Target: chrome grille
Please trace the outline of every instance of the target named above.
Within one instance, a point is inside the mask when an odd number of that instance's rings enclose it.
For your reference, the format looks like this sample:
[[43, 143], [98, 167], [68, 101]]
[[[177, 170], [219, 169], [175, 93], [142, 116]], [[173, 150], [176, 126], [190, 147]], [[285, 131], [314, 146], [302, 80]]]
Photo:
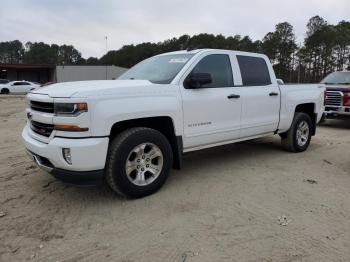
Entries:
[[327, 91], [326, 106], [342, 106], [342, 99], [343, 95], [342, 92], [336, 91]]
[[49, 113], [54, 113], [54, 104], [49, 102], [43, 102], [35, 101], [31, 100], [30, 102], [30, 106], [32, 110], [37, 111]]
[[50, 124], [40, 123], [35, 121], [31, 121], [30, 124], [31, 129], [36, 133], [37, 133], [43, 136], [49, 137], [51, 134], [54, 128], [54, 125]]

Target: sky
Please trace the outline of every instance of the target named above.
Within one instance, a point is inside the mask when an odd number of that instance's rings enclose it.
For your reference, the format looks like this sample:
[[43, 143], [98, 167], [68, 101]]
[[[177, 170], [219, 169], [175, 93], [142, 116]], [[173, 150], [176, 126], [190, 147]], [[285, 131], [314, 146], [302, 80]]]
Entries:
[[254, 40], [260, 40], [269, 32], [274, 31], [275, 24], [287, 21], [293, 25], [298, 41], [302, 41], [305, 34], [307, 21], [314, 15], [319, 15], [331, 24], [335, 24], [342, 20], [350, 21], [350, 0], [224, 0], [203, 0], [199, 1], [185, 0], [87, 0], [0, 0], [0, 42], [18, 39], [24, 43], [28, 41], [73, 45], [81, 52], [83, 57], [100, 57], [106, 53], [106, 43], [105, 36], [107, 36], [107, 50], [116, 50], [127, 44], [136, 44], [144, 42], [157, 42], [187, 34], [191, 35], [203, 33], [221, 34], [225, 36], [242, 35], [248, 35]]

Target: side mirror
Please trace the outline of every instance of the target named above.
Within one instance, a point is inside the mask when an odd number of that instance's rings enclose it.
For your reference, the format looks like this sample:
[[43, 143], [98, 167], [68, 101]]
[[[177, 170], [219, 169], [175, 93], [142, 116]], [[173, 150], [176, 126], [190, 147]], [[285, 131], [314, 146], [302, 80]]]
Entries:
[[186, 79], [185, 83], [186, 83], [185, 87], [189, 89], [193, 89], [200, 88], [204, 85], [207, 84], [212, 83], [212, 78], [210, 74], [208, 73], [191, 73]]
[[277, 83], [280, 85], [284, 85], [284, 81], [281, 79], [277, 79]]

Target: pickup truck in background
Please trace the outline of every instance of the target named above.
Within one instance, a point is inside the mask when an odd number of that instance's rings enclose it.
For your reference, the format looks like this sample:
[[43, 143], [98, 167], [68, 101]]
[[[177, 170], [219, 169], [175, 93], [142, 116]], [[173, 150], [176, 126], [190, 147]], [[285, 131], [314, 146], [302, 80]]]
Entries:
[[28, 94], [27, 123], [22, 132], [22, 137], [28, 153], [38, 166], [65, 182], [79, 184], [89, 184], [104, 181], [117, 193], [133, 197], [140, 197], [148, 195], [159, 189], [165, 182], [172, 167], [181, 168], [183, 153], [276, 134], [280, 135], [283, 147], [292, 152], [301, 152], [307, 149], [324, 110], [325, 89], [323, 84], [305, 85], [279, 85], [269, 60], [265, 55], [259, 54], [224, 50], [202, 49], [203, 50], [179, 51], [158, 55], [145, 60], [131, 68], [117, 80], [58, 83], [37, 89]]
[[330, 74], [320, 82], [326, 86], [326, 94], [325, 117], [328, 118], [339, 118], [350, 117], [350, 71], [337, 71], [339, 72], [334, 72]]

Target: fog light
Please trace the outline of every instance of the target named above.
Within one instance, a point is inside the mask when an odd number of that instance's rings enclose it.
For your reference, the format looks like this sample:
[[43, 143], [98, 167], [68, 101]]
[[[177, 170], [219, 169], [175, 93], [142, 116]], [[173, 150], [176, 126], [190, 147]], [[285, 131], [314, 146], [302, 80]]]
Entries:
[[68, 164], [70, 165], [72, 164], [71, 157], [71, 153], [70, 148], [63, 148], [62, 151], [63, 157]]

